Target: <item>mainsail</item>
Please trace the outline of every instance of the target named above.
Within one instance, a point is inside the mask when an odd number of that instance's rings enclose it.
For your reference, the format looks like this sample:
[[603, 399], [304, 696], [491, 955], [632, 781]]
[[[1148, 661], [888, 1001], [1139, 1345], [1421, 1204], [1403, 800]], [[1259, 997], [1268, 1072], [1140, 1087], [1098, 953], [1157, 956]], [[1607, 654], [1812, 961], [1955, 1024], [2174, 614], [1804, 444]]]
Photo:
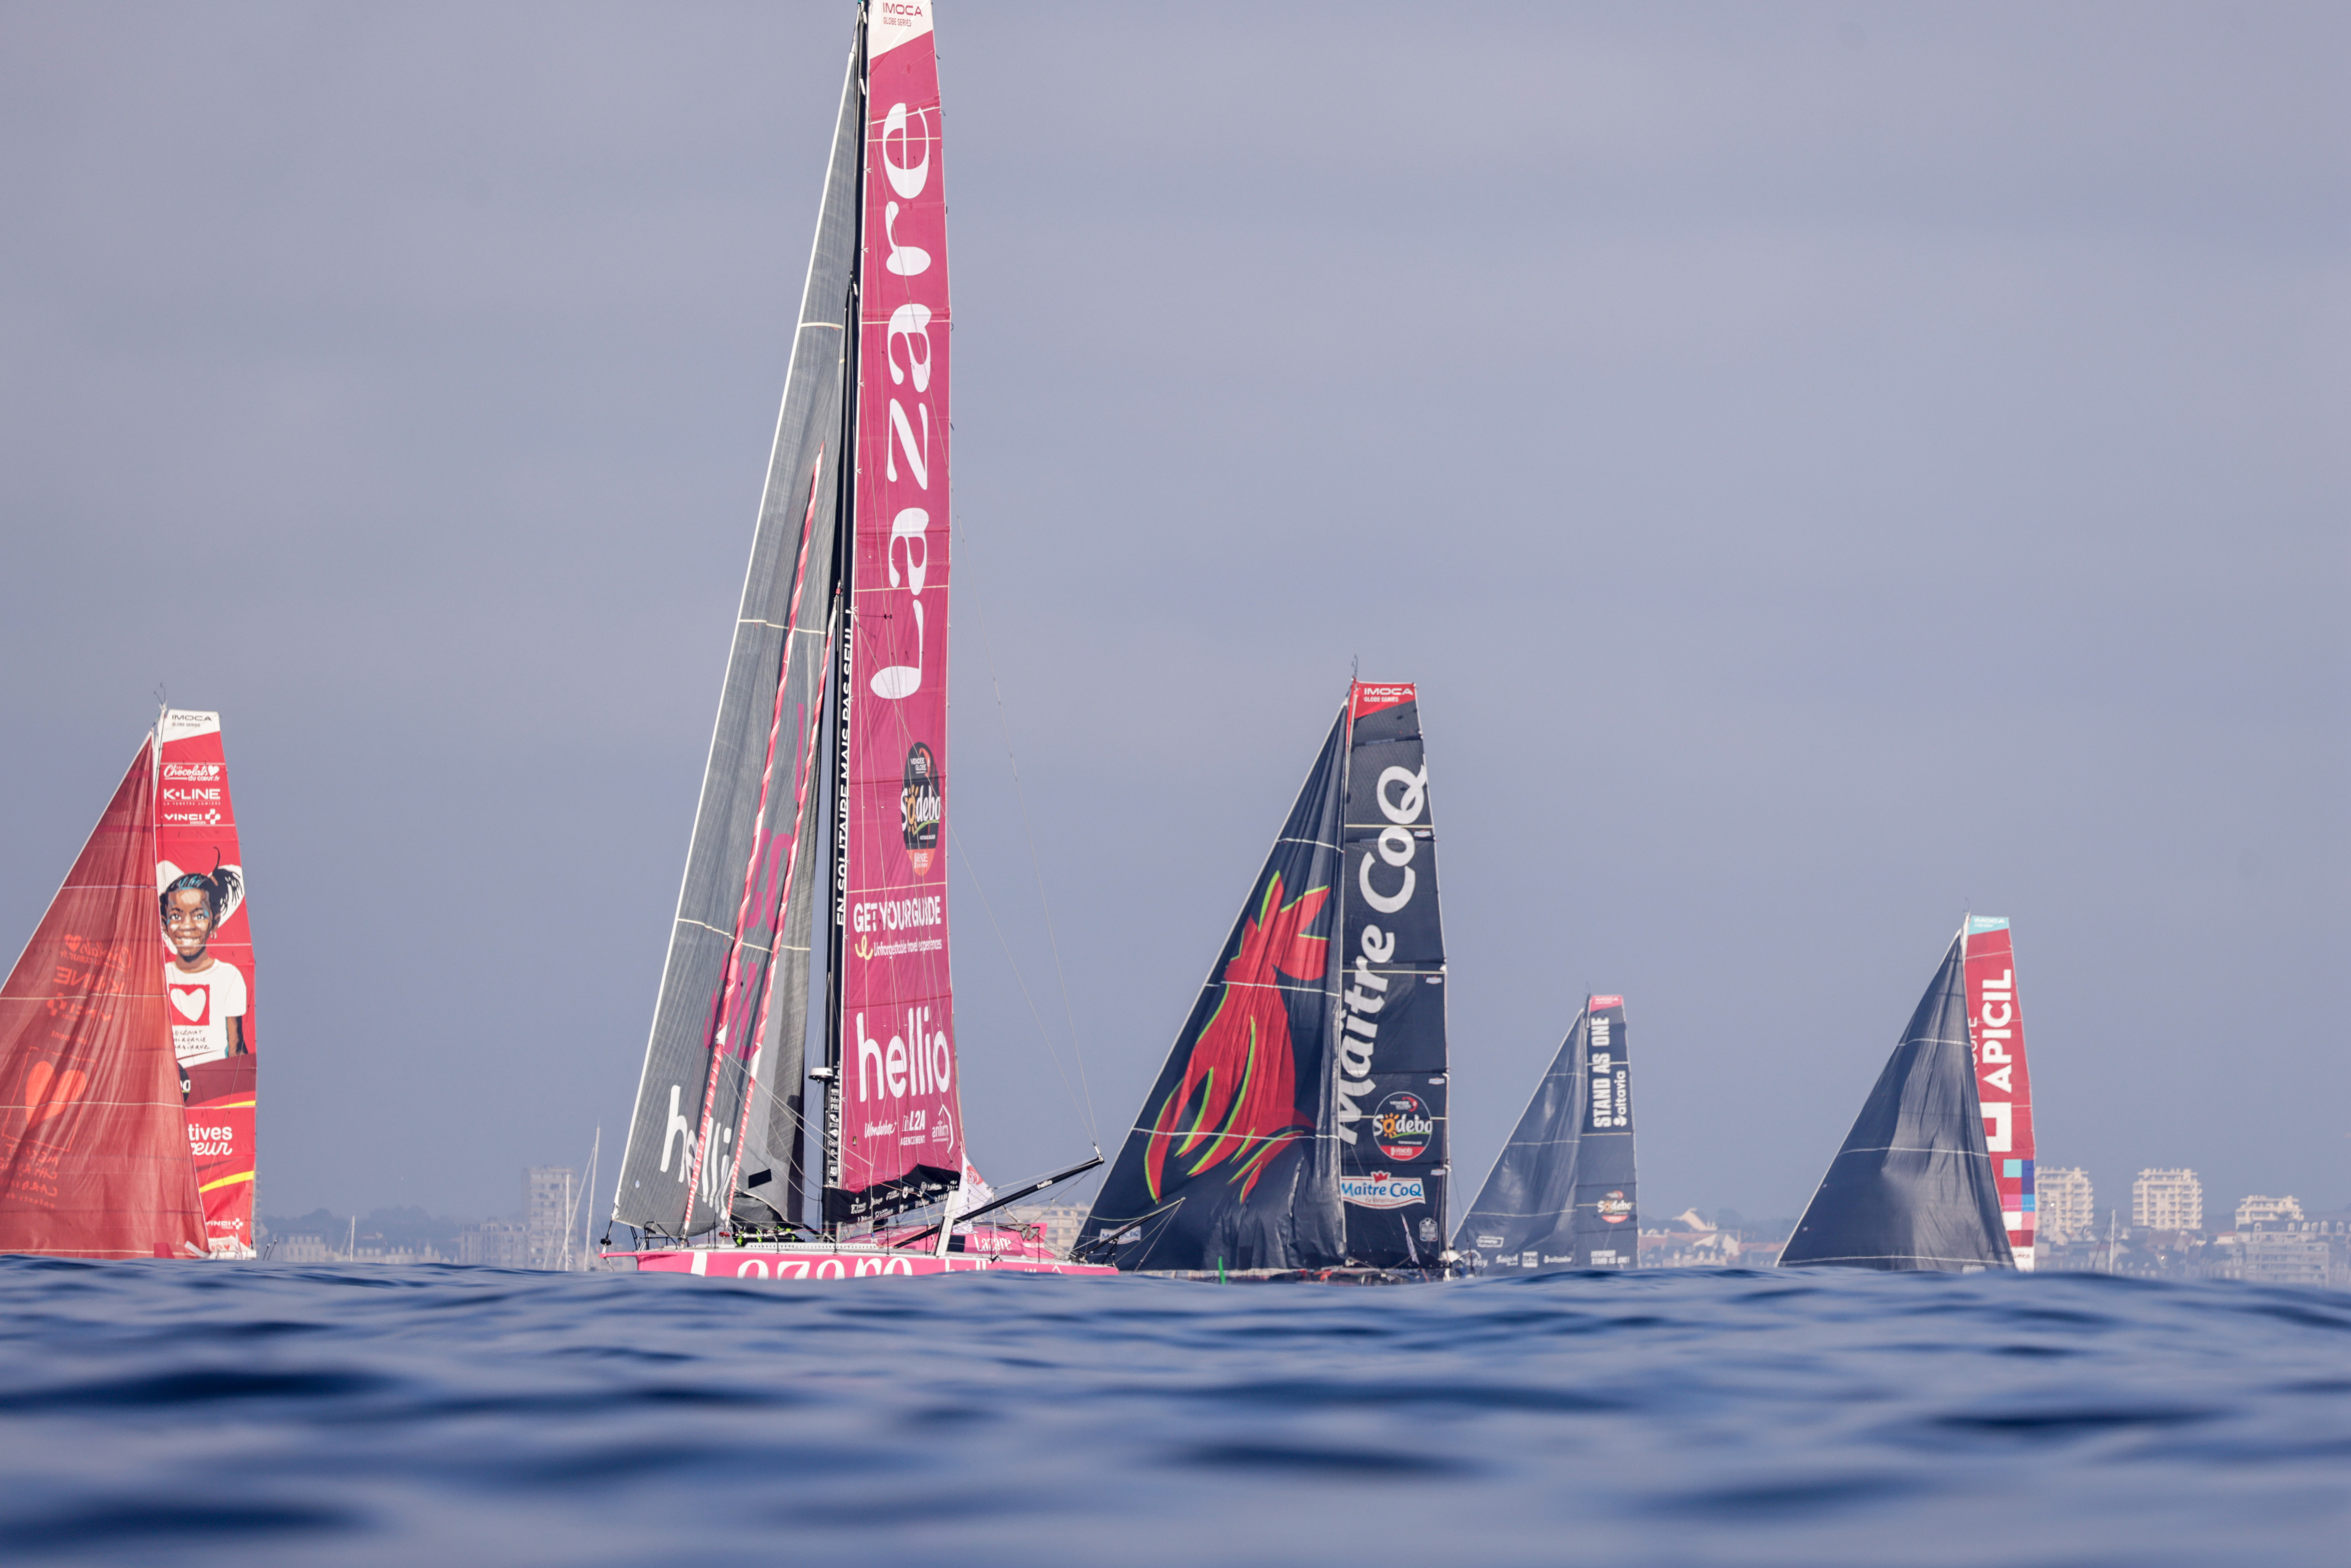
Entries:
[[832, 1022], [836, 1124], [830, 1129], [825, 1208], [828, 1221], [876, 1218], [935, 1198], [958, 1183], [964, 1161], [947, 942], [946, 802], [950, 326], [939, 88], [927, 5], [891, 0], [872, 21], [858, 314], [855, 517], [850, 629], [841, 663], [841, 810], [836, 1011]]
[[208, 1251], [214, 1257], [251, 1257], [254, 1253], [256, 1075], [256, 977], [249, 920], [249, 887], [241, 853], [218, 713], [166, 709], [157, 727], [159, 755], [155, 883], [168, 953], [162, 966], [168, 1023], [181, 1077], [186, 1082], [186, 1134], [204, 1210]]
[[1341, 1010], [1332, 1129], [1339, 1142], [1339, 1186], [1346, 1218], [1346, 1253], [1353, 1263], [1392, 1270], [1436, 1268], [1444, 1248], [1449, 1143], [1444, 955], [1428, 779], [1414, 685], [1355, 684], [1351, 690], [1342, 875]]
[[1958, 1270], [2012, 1265], [1970, 1057], [1963, 935], [1956, 936], [1887, 1064], [1781, 1256], [1782, 1266], [1822, 1264], [1890, 1270]]
[[1260, 1270], [1338, 1267], [1435, 1268], [1441, 1260], [1447, 1134], [1442, 938], [1436, 886], [1433, 819], [1414, 686], [1356, 683], [1323, 746], [1081, 1232], [1074, 1255], [1113, 1257], [1123, 1270]]
[[833, 1088], [825, 1122], [821, 1208], [828, 1221], [881, 1216], [937, 1196], [963, 1168], [946, 936], [944, 814], [947, 541], [947, 292], [938, 89], [928, 0], [894, 0], [857, 22], [771, 459], [614, 1207], [614, 1218], [656, 1236], [695, 1237], [726, 1224], [799, 1223], [807, 1188], [806, 1039], [820, 898], [826, 900], [825, 1064], [814, 1076]]
[[1456, 1234], [1453, 1247], [1475, 1272], [1540, 1272], [1575, 1269], [1621, 1269], [1637, 1266], [1637, 1210], [1627, 1030], [1622, 997], [1593, 996], [1578, 1017]]
[[2005, 918], [1970, 916], [1967, 924], [1967, 1003], [1976, 1064], [1977, 1089], [1984, 1121], [1987, 1150], [1992, 1160], [2005, 1229], [2018, 1268], [2030, 1270], [2033, 1266], [2036, 1228], [2035, 1143], [2023, 1028], [2014, 974], [2011, 935]]
[[0, 1251], [102, 1258], [206, 1256], [205, 1210], [190, 1150], [190, 1118], [174, 1053], [157, 900], [157, 750], [153, 738], [144, 742], [0, 992]]

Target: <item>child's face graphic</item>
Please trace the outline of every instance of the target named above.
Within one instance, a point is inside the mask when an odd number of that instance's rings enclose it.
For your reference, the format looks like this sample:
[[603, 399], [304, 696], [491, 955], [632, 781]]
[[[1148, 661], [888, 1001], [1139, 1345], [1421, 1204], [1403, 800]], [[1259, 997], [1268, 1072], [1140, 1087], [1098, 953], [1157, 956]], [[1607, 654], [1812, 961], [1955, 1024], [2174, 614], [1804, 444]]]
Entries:
[[164, 921], [164, 934], [183, 962], [192, 961], [203, 956], [214, 929], [213, 917], [204, 894], [199, 889], [183, 889], [172, 892]]

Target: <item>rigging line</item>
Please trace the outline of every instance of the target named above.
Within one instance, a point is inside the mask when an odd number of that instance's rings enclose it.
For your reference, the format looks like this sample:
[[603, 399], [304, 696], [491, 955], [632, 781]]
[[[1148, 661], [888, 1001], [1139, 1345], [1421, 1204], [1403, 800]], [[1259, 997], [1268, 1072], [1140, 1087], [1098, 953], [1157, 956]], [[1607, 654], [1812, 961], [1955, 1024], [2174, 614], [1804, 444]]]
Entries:
[[1062, 1067], [1054, 1043], [1000, 927], [976, 868], [950, 821], [947, 831], [954, 853], [963, 864], [1014, 976], [1063, 1085], [1074, 1106], [1091, 1113], [1091, 1107], [1081, 1103], [1078, 1094], [1071, 1089], [1067, 1070]]
[[1083, 1097], [1090, 1134], [1099, 1150], [1099, 1130], [1083, 1060], [1082, 1047], [1075, 1019], [1039, 857], [1022, 782], [1013, 747], [989, 639], [984, 626], [971, 614], [987, 663], [999, 725], [1014, 781], [1029, 854], [1072, 1042], [1072, 1049]]

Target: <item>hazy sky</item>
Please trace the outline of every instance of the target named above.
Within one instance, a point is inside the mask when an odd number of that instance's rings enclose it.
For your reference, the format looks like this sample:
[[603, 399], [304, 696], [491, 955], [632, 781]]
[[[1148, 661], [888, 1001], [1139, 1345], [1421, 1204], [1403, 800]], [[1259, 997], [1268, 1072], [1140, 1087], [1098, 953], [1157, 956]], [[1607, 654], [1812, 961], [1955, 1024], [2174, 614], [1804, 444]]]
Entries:
[[[1217, 947], [1360, 656], [1366, 677], [1421, 682], [1451, 951], [1457, 1163], [1476, 1182], [1588, 988], [1628, 997], [1645, 1207], [1792, 1214], [1813, 1189], [1966, 909], [2014, 920], [2045, 1164], [2086, 1164], [2106, 1206], [2145, 1165], [2199, 1167], [2212, 1214], [2250, 1190], [2351, 1203], [2351, 1074], [2339, 1001], [2346, 946], [2346, 501], [2351, 501], [2351, 16], [2336, 5], [940, 5], [957, 343], [956, 715], [947, 767], [967, 1125], [981, 1168], [1005, 1181], [1082, 1155], [1094, 1131], [1024, 1005], [1007, 947], [1069, 1066], [1073, 1016], [1101, 1139], [1114, 1147]], [[575, 1163], [626, 1128], [781, 385], [852, 16], [850, 5], [125, 6], [0, 5], [0, 946], [27, 936], [167, 687], [175, 705], [222, 709], [251, 883], [263, 1071], [262, 1207], [511, 1209], [524, 1163]], [[1018, 756], [1070, 1003], [1065, 1013], [1006, 754]]]

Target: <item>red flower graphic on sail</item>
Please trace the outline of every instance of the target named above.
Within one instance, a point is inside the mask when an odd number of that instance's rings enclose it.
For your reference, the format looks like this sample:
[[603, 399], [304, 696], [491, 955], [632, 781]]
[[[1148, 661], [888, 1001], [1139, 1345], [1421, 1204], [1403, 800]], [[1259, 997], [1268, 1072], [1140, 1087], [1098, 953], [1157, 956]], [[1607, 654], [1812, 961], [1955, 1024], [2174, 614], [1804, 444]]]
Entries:
[[1196, 1040], [1181, 1082], [1162, 1105], [1145, 1161], [1146, 1184], [1155, 1202], [1162, 1196], [1169, 1159], [1184, 1166], [1181, 1175], [1195, 1177], [1222, 1162], [1235, 1162], [1227, 1180], [1239, 1182], [1244, 1201], [1274, 1153], [1313, 1124], [1295, 1105], [1295, 1070], [1289, 1017], [1276, 973], [1300, 980], [1321, 979], [1325, 968], [1326, 936], [1309, 933], [1328, 897], [1329, 888], [1313, 888], [1285, 904], [1282, 876], [1277, 873], [1268, 883], [1256, 916], [1245, 922], [1238, 951], [1223, 969], [1224, 995]]

